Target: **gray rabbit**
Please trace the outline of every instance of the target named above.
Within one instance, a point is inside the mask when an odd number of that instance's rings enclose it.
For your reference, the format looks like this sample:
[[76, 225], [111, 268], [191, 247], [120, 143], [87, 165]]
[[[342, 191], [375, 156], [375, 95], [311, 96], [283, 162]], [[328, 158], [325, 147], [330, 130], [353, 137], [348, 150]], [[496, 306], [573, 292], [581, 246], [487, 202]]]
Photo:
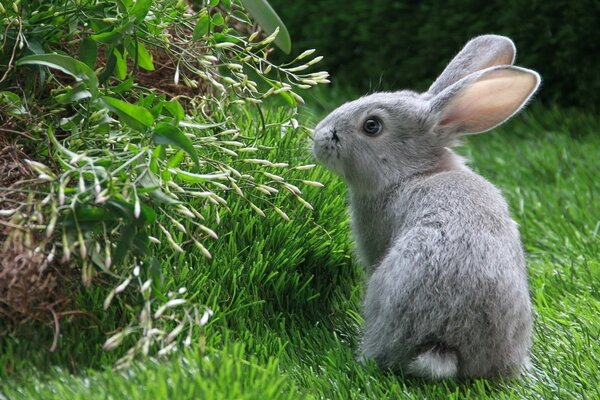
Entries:
[[455, 377], [515, 377], [528, 367], [532, 325], [532, 314], [524, 257], [517, 224], [511, 219], [506, 202], [497, 188], [467, 167], [462, 159], [451, 150], [461, 135], [485, 132], [507, 120], [524, 106], [539, 86], [540, 78], [537, 72], [514, 66], [515, 48], [511, 40], [503, 36], [486, 35], [470, 40], [424, 94], [408, 91], [372, 94], [342, 105], [319, 123], [314, 132], [314, 153], [317, 159], [348, 183], [352, 226], [359, 256], [367, 272], [368, 282], [364, 303], [365, 328], [360, 347], [360, 358], [374, 360], [382, 367], [433, 380]]

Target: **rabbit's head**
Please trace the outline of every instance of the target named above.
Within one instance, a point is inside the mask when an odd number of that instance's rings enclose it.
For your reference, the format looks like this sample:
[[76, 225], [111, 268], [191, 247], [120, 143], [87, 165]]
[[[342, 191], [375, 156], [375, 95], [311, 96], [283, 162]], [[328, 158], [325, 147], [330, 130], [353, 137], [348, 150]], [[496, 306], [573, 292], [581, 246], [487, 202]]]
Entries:
[[412, 175], [440, 168], [446, 162], [447, 148], [455, 144], [459, 135], [480, 133], [491, 129], [508, 119], [524, 106], [539, 86], [540, 78], [535, 71], [513, 66], [515, 47], [510, 39], [494, 35], [484, 35], [471, 40], [451, 62], [425, 94], [406, 91], [372, 94], [342, 105], [330, 114], [315, 127], [313, 150], [316, 158], [345, 179], [353, 188], [371, 190], [392, 184]]

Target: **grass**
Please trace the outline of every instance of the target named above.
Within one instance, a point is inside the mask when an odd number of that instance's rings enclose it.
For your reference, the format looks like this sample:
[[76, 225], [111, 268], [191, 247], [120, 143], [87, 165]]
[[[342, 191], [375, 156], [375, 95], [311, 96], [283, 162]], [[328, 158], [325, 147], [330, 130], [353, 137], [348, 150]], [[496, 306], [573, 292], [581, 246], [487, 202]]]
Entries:
[[[600, 399], [598, 363], [600, 356], [600, 193], [597, 178], [600, 167], [600, 120], [575, 111], [534, 109], [492, 133], [468, 138], [460, 152], [471, 159], [473, 168], [503, 189], [521, 229], [528, 260], [531, 289], [536, 315], [532, 370], [525, 378], [509, 382], [452, 381], [430, 384], [380, 371], [373, 365], [360, 365], [353, 359], [361, 324], [360, 309], [362, 277], [359, 265], [354, 261], [345, 205], [345, 188], [342, 182], [320, 167], [304, 173], [292, 172], [287, 176], [322, 181], [327, 188], [302, 187], [305, 197], [316, 207], [313, 213], [299, 206], [288, 213], [293, 221], [285, 222], [274, 214], [263, 218], [233, 202], [231, 214], [223, 216], [223, 232], [232, 230], [209, 248], [215, 257], [210, 263], [196, 252], [176, 256], [166, 247], [158, 250], [169, 285], [186, 287], [190, 298], [212, 308], [216, 313], [192, 347], [165, 360], [146, 360], [118, 373], [109, 368], [118, 355], [101, 351], [100, 344], [119, 317], [117, 310], [97, 321], [79, 316], [70, 324], [63, 324], [60, 350], [49, 354], [52, 329], [25, 329], [24, 337], [0, 337], [0, 399], [204, 398], [209, 399], [380, 399], [385, 398], [434, 399]], [[307, 162], [306, 139], [287, 135], [270, 154], [272, 159], [294, 163]], [[76, 294], [81, 309], [99, 307], [104, 292], [93, 289]], [[324, 97], [318, 104], [334, 105]], [[281, 198], [276, 203], [287, 206]]]

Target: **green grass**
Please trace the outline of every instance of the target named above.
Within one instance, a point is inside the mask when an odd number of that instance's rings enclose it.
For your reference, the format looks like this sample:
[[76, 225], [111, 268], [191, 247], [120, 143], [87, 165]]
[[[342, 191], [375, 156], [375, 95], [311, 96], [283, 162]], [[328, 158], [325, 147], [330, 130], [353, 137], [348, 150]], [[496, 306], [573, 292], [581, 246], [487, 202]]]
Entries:
[[[294, 204], [288, 223], [273, 215], [263, 218], [233, 202], [231, 213], [223, 217], [221, 232], [231, 231], [210, 247], [215, 260], [208, 262], [199, 254], [174, 255], [167, 247], [159, 251], [170, 286], [186, 286], [191, 298], [214, 309], [215, 315], [206, 328], [205, 350], [198, 339], [191, 348], [162, 361], [148, 360], [137, 363], [129, 371], [115, 372], [110, 367], [118, 355], [101, 351], [100, 344], [121, 315], [115, 310], [97, 322], [81, 316], [63, 326], [60, 349], [49, 354], [53, 330], [27, 327], [22, 337], [5, 336], [0, 341], [0, 398], [23, 399], [189, 398], [226, 399], [380, 399], [384, 398], [439, 399], [600, 399], [598, 364], [600, 357], [600, 185], [597, 178], [600, 170], [600, 121], [575, 111], [534, 109], [492, 133], [468, 138], [460, 152], [472, 159], [472, 167], [502, 188], [520, 225], [528, 259], [531, 289], [536, 315], [533, 360], [534, 367], [526, 378], [509, 382], [471, 381], [430, 384], [381, 371], [371, 364], [364, 366], [353, 359], [360, 328], [361, 270], [353, 258], [345, 205], [345, 188], [342, 182], [320, 167], [303, 174], [295, 171], [288, 176], [322, 181], [327, 188], [302, 187], [305, 196], [315, 207], [314, 213]], [[287, 136], [270, 155], [273, 159], [297, 163], [309, 160], [306, 138]], [[98, 308], [105, 292], [94, 289], [78, 293], [79, 308]], [[276, 201], [285, 208], [284, 199]]]

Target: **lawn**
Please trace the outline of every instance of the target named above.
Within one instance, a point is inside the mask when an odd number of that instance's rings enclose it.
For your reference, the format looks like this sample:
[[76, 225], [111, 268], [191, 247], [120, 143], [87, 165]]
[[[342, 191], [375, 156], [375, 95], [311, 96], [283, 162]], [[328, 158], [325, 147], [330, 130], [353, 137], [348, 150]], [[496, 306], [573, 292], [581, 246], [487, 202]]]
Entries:
[[[176, 256], [167, 245], [158, 249], [165, 276], [188, 291], [188, 297], [213, 309], [214, 316], [189, 349], [162, 360], [146, 359], [135, 364], [130, 370], [116, 372], [110, 368], [119, 355], [105, 352], [100, 347], [113, 320], [120, 318], [117, 310], [105, 314], [101, 322], [77, 315], [70, 323], [63, 323], [59, 351], [49, 353], [53, 333], [50, 328], [26, 327], [18, 338], [7, 336], [0, 339], [0, 399], [135, 399], [139, 398], [274, 399], [382, 399], [386, 398], [429, 399], [600, 399], [598, 364], [600, 357], [600, 185], [597, 177], [600, 170], [600, 121], [581, 112], [535, 108], [490, 133], [467, 138], [460, 152], [472, 160], [473, 168], [502, 188], [521, 230], [528, 260], [532, 297], [535, 309], [535, 329], [532, 371], [522, 379], [506, 382], [477, 381], [428, 383], [399, 376], [357, 363], [354, 356], [361, 323], [360, 306], [363, 285], [361, 270], [352, 253], [344, 184], [321, 167], [306, 171], [290, 171], [285, 178], [318, 180], [326, 185], [324, 189], [298, 184], [315, 211], [279, 199], [275, 202], [289, 211], [290, 223], [273, 214], [263, 218], [232, 200], [231, 213], [224, 215], [219, 231], [228, 232], [212, 244], [213, 261], [208, 261], [196, 252]], [[311, 162], [307, 137], [271, 134], [264, 142], [278, 147], [268, 152], [271, 159], [296, 164]], [[76, 294], [80, 309], [99, 307], [106, 292], [93, 288]], [[325, 94], [303, 113], [312, 122], [341, 100], [333, 100]]]

